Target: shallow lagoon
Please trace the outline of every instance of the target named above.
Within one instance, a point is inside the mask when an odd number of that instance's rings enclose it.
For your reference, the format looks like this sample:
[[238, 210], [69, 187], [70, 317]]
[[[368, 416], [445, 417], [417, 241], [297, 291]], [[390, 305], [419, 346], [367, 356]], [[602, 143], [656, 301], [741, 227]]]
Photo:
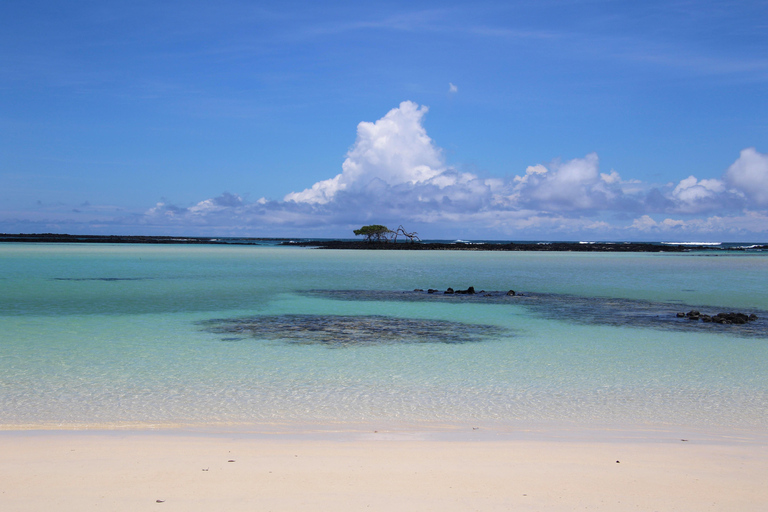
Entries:
[[[6, 428], [38, 426], [204, 425], [409, 423], [423, 425], [471, 423], [504, 425], [563, 423], [585, 426], [598, 425], [736, 427], [754, 429], [768, 427], [768, 339], [765, 335], [765, 314], [747, 335], [736, 326], [689, 327], [673, 318], [675, 312], [695, 307], [710, 312], [733, 310], [768, 311], [768, 256], [760, 254], [691, 253], [671, 254], [416, 252], [337, 251], [276, 247], [4, 244], [0, 248], [0, 423]], [[293, 325], [302, 317], [306, 334], [316, 317], [353, 342], [340, 345], [274, 334], [275, 326]], [[449, 288], [523, 292], [523, 298], [425, 297], [413, 288]], [[259, 318], [270, 318], [272, 333], [252, 329], [232, 335], [211, 328], [211, 321], [259, 323]], [[387, 327], [420, 334], [377, 343], [371, 329]], [[468, 343], [448, 337], [456, 331], [456, 322], [479, 334]], [[366, 343], [355, 344], [355, 317], [367, 322]], [[604, 313], [607, 306], [623, 311], [629, 320], [610, 322]]]

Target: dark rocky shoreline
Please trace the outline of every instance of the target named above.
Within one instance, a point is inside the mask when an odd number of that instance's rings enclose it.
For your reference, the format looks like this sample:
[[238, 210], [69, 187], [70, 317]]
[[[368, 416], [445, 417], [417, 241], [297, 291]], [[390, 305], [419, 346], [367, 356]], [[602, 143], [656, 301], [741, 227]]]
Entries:
[[[446, 243], [430, 242], [404, 243], [353, 241], [341, 241], [337, 240], [329, 241], [319, 240], [317, 241], [288, 241], [281, 244], [294, 246], [313, 247], [325, 249], [370, 250], [453, 250], [476, 251], [538, 251], [593, 252], [684, 252], [696, 250], [709, 250], [713, 251], [732, 250], [745, 250], [740, 248], [726, 249], [703, 245], [668, 245], [635, 242], [619, 243], [589, 243], [567, 242], [537, 243], [466, 243], [462, 242]], [[753, 249], [768, 249], [768, 246], [760, 246]]]
[[286, 242], [291, 240], [287, 238], [241, 238], [207, 237], [163, 236], [121, 235], [76, 235], [46, 233], [42, 234], [0, 234], [0, 242], [47, 243], [98, 243], [121, 244], [203, 244], [226, 245], [254, 245], [260, 242]]
[[[266, 242], [286, 246], [350, 250], [439, 250], [462, 251], [546, 251], [577, 252], [671, 252], [708, 251], [746, 251], [744, 247], [723, 247], [704, 245], [682, 245], [633, 242], [619, 242], [615, 243], [601, 242], [590, 243], [568, 242], [533, 243], [478, 243], [456, 242], [449, 243], [439, 242], [370, 242], [359, 240], [305, 240], [297, 241], [289, 238], [223, 237], [150, 236], [136, 235], [79, 235], [44, 233], [40, 234], [0, 234], [0, 242], [17, 243], [84, 243], [133, 244], [198, 244], [221, 245], [259, 245]], [[768, 245], [751, 246], [751, 250], [768, 250]]]

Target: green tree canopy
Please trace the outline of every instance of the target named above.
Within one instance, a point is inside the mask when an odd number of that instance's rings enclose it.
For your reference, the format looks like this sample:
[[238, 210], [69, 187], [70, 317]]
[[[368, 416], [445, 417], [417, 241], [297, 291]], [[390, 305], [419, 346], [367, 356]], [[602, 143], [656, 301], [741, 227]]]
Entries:
[[393, 232], [383, 225], [367, 225], [353, 231], [355, 235], [360, 236], [365, 236], [367, 241], [377, 241], [387, 240], [387, 235]]

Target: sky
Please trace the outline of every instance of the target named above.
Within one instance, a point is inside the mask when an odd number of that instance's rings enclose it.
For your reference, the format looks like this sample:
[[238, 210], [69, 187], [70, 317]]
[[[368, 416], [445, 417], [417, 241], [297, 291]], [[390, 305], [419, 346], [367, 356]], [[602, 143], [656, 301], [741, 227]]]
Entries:
[[402, 225], [425, 239], [711, 241], [768, 242], [768, 1], [654, 1], [572, 0], [441, 2], [166, 1], [3, 1], [0, 5], [0, 232], [278, 237], [353, 237], [352, 230], [366, 224]]

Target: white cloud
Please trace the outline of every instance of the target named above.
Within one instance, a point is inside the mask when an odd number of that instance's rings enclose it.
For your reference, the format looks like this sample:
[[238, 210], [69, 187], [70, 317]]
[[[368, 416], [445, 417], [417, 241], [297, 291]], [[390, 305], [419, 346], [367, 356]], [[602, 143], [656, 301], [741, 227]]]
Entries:
[[650, 231], [658, 226], [658, 224], [653, 218], [648, 215], [644, 215], [639, 218], [634, 220], [631, 226], [631, 228], [642, 232], [646, 232]]
[[665, 196], [668, 201], [666, 210], [679, 213], [692, 213], [739, 211], [748, 208], [768, 207], [768, 155], [759, 153], [754, 147], [742, 150], [739, 157], [727, 170], [721, 179], [698, 179], [692, 175], [675, 185], [669, 184], [670, 192]]
[[698, 240], [702, 238], [720, 241], [732, 240], [737, 241], [747, 241], [751, 239], [765, 243], [764, 235], [768, 234], [768, 212], [746, 210], [741, 213], [724, 215], [713, 215], [705, 218], [697, 217], [686, 219], [665, 218], [658, 221], [648, 215], [644, 215], [634, 220], [627, 229], [646, 234], [662, 234], [666, 236], [679, 236], [680, 240], [687, 239]]
[[189, 208], [188, 210], [191, 214], [198, 215], [204, 215], [212, 212], [216, 212], [243, 205], [243, 201], [241, 197], [235, 194], [224, 192], [223, 194], [215, 198], [204, 200]]
[[725, 176], [726, 182], [732, 187], [743, 194], [757, 205], [762, 206], [768, 206], [768, 154], [761, 154], [754, 148], [747, 148], [741, 151], [740, 156], [727, 170]]
[[622, 186], [622, 180], [617, 172], [612, 171], [608, 174], [599, 172], [599, 160], [597, 154], [592, 153], [583, 158], [576, 158], [566, 162], [554, 161], [548, 167], [541, 164], [527, 167], [525, 175], [513, 178], [514, 190], [511, 199], [530, 208], [555, 211], [606, 209], [624, 199], [631, 202], [631, 198], [625, 196]]
[[668, 232], [680, 228], [685, 228], [687, 224], [684, 220], [667, 218], [659, 222], [658, 222], [648, 215], [643, 215], [643, 216], [633, 221], [631, 228], [642, 232], [661, 231]]
[[449, 94], [454, 94], [458, 92], [458, 87], [452, 83], [449, 83], [449, 88], [448, 90]]
[[697, 178], [691, 175], [678, 183], [672, 191], [671, 197], [677, 204], [678, 211], [689, 211], [693, 212], [717, 207], [717, 203], [726, 189], [724, 184], [721, 180], [713, 179], [707, 179], [697, 180]]
[[280, 202], [263, 198], [250, 203], [228, 192], [183, 209], [163, 201], [145, 213], [145, 223], [198, 226], [213, 230], [253, 229], [262, 234], [312, 236], [312, 232], [332, 237], [365, 223], [403, 224], [422, 233], [466, 233], [460, 236], [519, 238], [561, 237], [626, 238], [669, 235], [697, 237], [709, 233], [725, 233], [743, 240], [768, 231], [767, 213], [758, 209], [768, 203], [768, 156], [746, 148], [721, 179], [700, 179], [692, 175], [680, 181], [656, 188], [636, 180], [624, 180], [616, 170], [601, 172], [596, 152], [583, 157], [530, 165], [523, 174], [504, 177], [484, 177], [447, 166], [442, 151], [427, 134], [422, 122], [428, 108], [407, 100], [375, 122], [360, 122], [356, 139], [341, 166], [341, 173], [301, 191], [289, 193]]
[[316, 183], [310, 188], [300, 192], [294, 192], [285, 196], [284, 200], [289, 201], [316, 204], [325, 204], [332, 200], [341, 191], [359, 191], [377, 180], [391, 186], [405, 183], [414, 184], [424, 182], [441, 174], [445, 169], [441, 152], [432, 142], [422, 124], [422, 119], [428, 109], [406, 100], [375, 123], [361, 122], [357, 129], [357, 139], [342, 165], [342, 173], [333, 178]]

